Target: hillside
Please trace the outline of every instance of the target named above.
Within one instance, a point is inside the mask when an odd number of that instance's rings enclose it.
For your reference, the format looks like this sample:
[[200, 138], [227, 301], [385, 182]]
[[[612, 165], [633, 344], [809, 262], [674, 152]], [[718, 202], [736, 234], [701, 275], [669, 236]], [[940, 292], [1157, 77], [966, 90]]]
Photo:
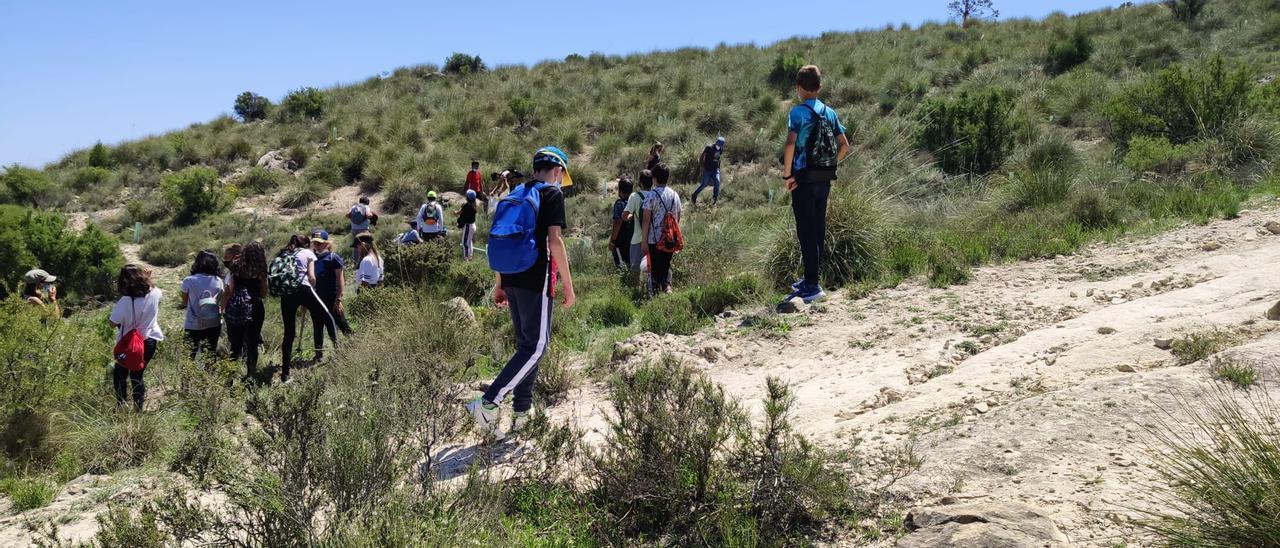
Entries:
[[[483, 67], [465, 54], [344, 87], [298, 90], [275, 105], [246, 94], [237, 103], [241, 113], [163, 135], [78, 151], [40, 169], [9, 165], [0, 176], [0, 271], [0, 361], [18, 381], [0, 389], [0, 545], [59, 537], [106, 545], [261, 544], [531, 545], [924, 545], [926, 516], [909, 508], [973, 500], [1060, 534], [1041, 538], [1093, 546], [1154, 543], [1197, 528], [1179, 521], [1186, 514], [1250, 535], [1225, 510], [1176, 504], [1168, 487], [1187, 479], [1159, 466], [1161, 420], [1183, 428], [1213, 409], [1212, 393], [1264, 399], [1273, 385], [1275, 324], [1258, 320], [1280, 291], [1261, 265], [1275, 263], [1280, 195], [1280, 5], [1274, 0], [1212, 0], [1204, 12], [1181, 21], [1162, 5], [1132, 5], [1069, 17], [823, 33], [817, 38], [621, 56], [575, 56], [534, 66]], [[575, 185], [567, 193], [569, 252], [579, 303], [555, 312], [550, 350], [539, 367], [536, 427], [516, 442], [482, 438], [465, 426], [459, 405], [491, 379], [512, 352], [510, 318], [489, 301], [493, 276], [484, 261], [461, 261], [453, 234], [445, 245], [395, 246], [391, 241], [428, 190], [458, 191], [471, 158], [486, 172], [526, 166], [531, 151], [549, 143], [570, 151]], [[196, 251], [261, 238], [271, 254], [293, 234], [321, 226], [346, 238], [346, 210], [363, 194], [385, 215], [374, 231], [386, 257], [387, 283], [346, 303], [355, 331], [321, 359], [305, 348], [294, 385], [275, 383], [283, 331], [277, 299], [267, 299], [262, 375], [249, 379], [237, 361], [196, 362], [183, 349], [178, 287]], [[776, 309], [799, 264], [792, 214], [776, 166], [797, 69], [808, 62], [823, 67], [823, 99], [838, 110], [854, 147], [832, 196], [824, 278], [831, 300], [791, 315]], [[685, 207], [686, 249], [674, 260], [674, 293], [647, 299], [633, 276], [615, 270], [605, 250], [615, 178], [637, 173], [652, 142], [662, 141]], [[102, 304], [115, 301], [115, 272], [127, 261], [154, 268], [166, 301], [159, 320], [168, 336], [148, 370], [149, 395], [143, 414], [117, 409], [101, 377], [111, 340]], [[11, 282], [36, 266], [62, 277], [64, 320], [29, 313]], [[697, 155], [717, 135], [726, 136], [724, 195], [716, 207], [689, 202]], [[1237, 536], [1222, 544], [1256, 545], [1258, 537]], [[961, 516], [933, 529], [974, 522]]]

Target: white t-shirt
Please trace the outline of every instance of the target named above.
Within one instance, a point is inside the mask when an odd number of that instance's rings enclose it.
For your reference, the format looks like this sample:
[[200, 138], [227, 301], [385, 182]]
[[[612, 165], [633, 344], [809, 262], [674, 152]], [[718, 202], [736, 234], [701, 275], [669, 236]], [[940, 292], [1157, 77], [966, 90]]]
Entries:
[[210, 329], [221, 325], [221, 316], [205, 318], [200, 316], [200, 300], [207, 297], [211, 297], [216, 301], [220, 301], [220, 296], [225, 286], [221, 277], [204, 274], [196, 274], [184, 278], [180, 287], [181, 291], [187, 295], [184, 324], [184, 329], [191, 330], [197, 330]]
[[381, 280], [383, 276], [383, 263], [379, 257], [371, 253], [362, 259], [358, 268], [358, 282], [364, 283], [370, 285], [377, 285]]
[[646, 196], [643, 208], [651, 211], [651, 220], [648, 240], [648, 244], [657, 244], [662, 235], [664, 218], [668, 214], [674, 215], [678, 224], [681, 216], [681, 200], [677, 193], [667, 186], [656, 187], [650, 192]]
[[120, 326], [116, 334], [116, 342], [120, 340], [124, 334], [133, 329], [138, 329], [140, 336], [145, 339], [164, 340], [164, 336], [158, 322], [159, 303], [162, 296], [161, 289], [153, 288], [146, 296], [137, 298], [123, 297], [118, 300], [113, 307], [108, 320]]
[[317, 257], [311, 249], [299, 249], [295, 256], [295, 261], [297, 269], [303, 285], [310, 286], [311, 284], [309, 277], [307, 275], [310, 265], [316, 261]]

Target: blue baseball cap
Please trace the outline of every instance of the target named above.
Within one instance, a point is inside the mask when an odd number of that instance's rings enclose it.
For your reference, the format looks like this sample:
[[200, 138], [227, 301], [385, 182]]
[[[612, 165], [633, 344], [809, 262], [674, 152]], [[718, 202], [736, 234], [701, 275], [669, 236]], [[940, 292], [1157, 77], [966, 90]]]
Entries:
[[569, 158], [567, 154], [556, 146], [545, 146], [534, 153], [534, 162], [545, 161], [549, 161], [558, 165], [566, 169], [569, 167]]
[[474, 189], [468, 189], [466, 192], [466, 197], [468, 200], [472, 200], [476, 199], [477, 195]]
[[316, 242], [327, 243], [330, 236], [328, 232], [322, 229], [316, 229], [311, 234], [311, 241]]
[[718, 144], [724, 144], [725, 142], [725, 138], [722, 136], [718, 136], [717, 141]]

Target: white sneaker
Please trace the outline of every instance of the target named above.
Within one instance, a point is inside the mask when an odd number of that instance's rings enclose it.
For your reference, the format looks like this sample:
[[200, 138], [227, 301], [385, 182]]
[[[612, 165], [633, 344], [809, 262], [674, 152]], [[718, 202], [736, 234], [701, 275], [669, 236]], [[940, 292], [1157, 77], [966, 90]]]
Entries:
[[532, 417], [532, 414], [529, 410], [524, 412], [514, 412], [510, 429], [507, 435], [514, 435], [520, 433], [524, 428]]
[[469, 415], [474, 419], [477, 429], [486, 434], [493, 434], [496, 432], [499, 420], [497, 407], [491, 408], [486, 407], [486, 403], [482, 396], [479, 396], [466, 404], [465, 407]]

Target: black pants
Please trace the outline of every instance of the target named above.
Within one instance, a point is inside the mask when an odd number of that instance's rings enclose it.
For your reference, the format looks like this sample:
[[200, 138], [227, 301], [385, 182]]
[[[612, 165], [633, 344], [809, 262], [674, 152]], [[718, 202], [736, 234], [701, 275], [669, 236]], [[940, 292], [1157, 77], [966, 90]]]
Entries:
[[484, 398], [491, 403], [500, 404], [509, 393], [513, 396], [513, 409], [517, 412], [527, 411], [532, 407], [533, 394], [539, 363], [546, 352], [550, 341], [552, 301], [545, 290], [541, 291], [518, 288], [504, 288], [507, 297], [516, 339], [516, 351], [486, 391]]
[[[330, 298], [327, 296], [322, 296], [321, 301], [330, 313], [338, 330], [347, 336], [352, 335], [353, 331], [345, 317], [345, 313], [338, 313], [336, 305], [336, 297]], [[313, 337], [316, 349], [323, 348], [323, 335], [322, 326], [313, 320]]]
[[189, 329], [185, 330], [185, 338], [188, 345], [190, 358], [194, 360], [200, 351], [204, 350], [206, 359], [210, 359], [216, 354], [217, 344], [221, 334], [221, 325], [211, 328], [199, 330], [195, 330]]
[[232, 360], [238, 360], [244, 358], [249, 376], [256, 375], [259, 356], [259, 347], [261, 340], [261, 333], [265, 317], [265, 307], [263, 301], [256, 298], [253, 302], [252, 316], [249, 323], [245, 325], [234, 325], [228, 321], [227, 326], [227, 332], [230, 345], [230, 356]]
[[802, 171], [797, 178], [798, 187], [791, 193], [791, 201], [802, 258], [805, 285], [815, 286], [819, 284], [821, 259], [825, 252], [826, 221], [827, 206], [831, 185], [829, 181], [806, 180]]
[[613, 259], [616, 267], [622, 269], [629, 269], [631, 261], [630, 254], [630, 240], [629, 237], [626, 241], [620, 242], [615, 242], [615, 248], [612, 254]]
[[157, 348], [157, 340], [148, 338], [144, 342], [144, 370], [132, 371], [115, 364], [112, 374], [112, 382], [118, 404], [123, 404], [128, 400], [130, 384], [132, 389], [132, 399], [137, 410], [142, 410], [145, 398], [146, 389], [143, 377], [145, 370], [145, 365], [151, 362]]
[[654, 245], [650, 245], [649, 250], [650, 272], [653, 284], [653, 293], [664, 292], [671, 284], [671, 270], [674, 254], [661, 251]]
[[[331, 339], [336, 345], [336, 325], [330, 313], [310, 286], [302, 286], [299, 290], [290, 295], [282, 297], [280, 301], [284, 332], [282, 346], [282, 361], [281, 378], [285, 381], [289, 375], [294, 342], [296, 337], [296, 315], [299, 307], [305, 307], [309, 311], [314, 325], [324, 325]], [[317, 350], [321, 350], [323, 339], [323, 333], [317, 330], [316, 338], [317, 342]]]

